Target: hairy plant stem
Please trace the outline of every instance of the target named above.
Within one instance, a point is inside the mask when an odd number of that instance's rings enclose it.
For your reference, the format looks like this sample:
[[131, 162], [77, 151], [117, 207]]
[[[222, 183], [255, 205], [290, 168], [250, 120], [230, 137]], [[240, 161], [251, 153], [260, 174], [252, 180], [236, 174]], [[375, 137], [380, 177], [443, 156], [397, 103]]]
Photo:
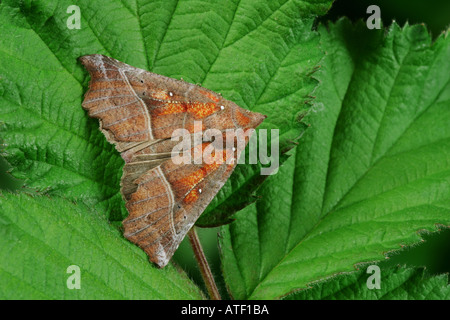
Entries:
[[189, 240], [191, 244], [194, 254], [198, 264], [209, 295], [211, 300], [222, 300], [218, 290], [213, 276], [207, 260], [200, 242], [195, 225], [188, 233]]

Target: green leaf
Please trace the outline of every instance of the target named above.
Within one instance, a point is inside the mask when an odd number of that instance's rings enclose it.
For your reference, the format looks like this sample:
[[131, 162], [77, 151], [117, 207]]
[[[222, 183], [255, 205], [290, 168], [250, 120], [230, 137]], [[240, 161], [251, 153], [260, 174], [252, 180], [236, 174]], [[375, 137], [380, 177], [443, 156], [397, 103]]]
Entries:
[[[0, 233], [2, 241], [0, 243], [0, 298], [5, 299], [199, 299], [204, 298], [198, 288], [183, 274], [171, 265], [161, 270], [149, 264], [147, 255], [123, 238], [118, 230], [108, 225], [107, 221], [96, 212], [81, 204], [76, 205], [64, 199], [2, 193], [0, 197]], [[68, 289], [67, 282], [72, 273], [67, 273], [67, 268], [72, 265], [80, 267], [80, 289]]]
[[426, 275], [424, 269], [403, 268], [399, 267], [395, 268], [380, 269], [380, 289], [373, 288], [369, 289], [367, 283], [373, 281], [368, 277], [372, 276], [372, 272], [367, 273], [365, 269], [347, 274], [339, 275], [328, 281], [324, 281], [314, 284], [312, 288], [306, 290], [302, 290], [285, 297], [286, 300], [446, 300], [450, 299], [450, 285], [448, 285], [448, 275], [440, 275], [431, 277]]
[[[65, 23], [70, 16], [67, 9], [74, 1], [21, 1], [5, 0], [0, 3], [0, 59], [7, 62], [0, 65], [0, 122], [4, 123], [0, 130], [0, 137], [7, 146], [4, 151], [6, 158], [13, 167], [12, 175], [25, 180], [27, 186], [46, 193], [84, 201], [117, 222], [127, 215], [119, 190], [123, 162], [119, 155], [98, 130], [98, 121], [88, 117], [81, 104], [88, 80], [87, 73], [77, 60], [81, 55], [97, 53], [108, 55], [132, 65], [165, 75], [201, 84], [246, 108], [269, 115], [261, 128], [278, 128], [284, 144], [301, 134], [304, 128], [297, 118], [308, 110], [309, 94], [318, 83], [309, 75], [322, 56], [317, 34], [310, 31], [314, 16], [325, 12], [331, 5], [331, 0], [308, 1], [292, 0], [271, 1], [241, 0], [216, 1], [180, 0], [122, 2], [118, 0], [77, 1], [81, 14], [81, 29], [69, 29]], [[236, 211], [249, 202], [234, 196], [243, 190], [250, 194], [257, 186], [258, 170], [249, 167], [236, 171], [208, 210], [219, 212]]]
[[280, 169], [278, 174], [270, 177], [257, 193], [261, 199], [237, 214], [235, 221], [221, 230], [222, 261], [225, 279], [232, 296], [237, 299], [279, 298], [314, 281], [340, 273], [354, 270], [354, 264], [383, 259], [385, 252], [420, 241], [419, 230], [435, 231], [442, 225], [450, 225], [450, 61], [450, 38], [443, 34], [433, 44], [424, 26], [406, 26], [402, 29], [394, 23], [388, 30], [369, 30], [362, 23], [354, 27], [344, 20], [329, 26], [330, 31], [320, 28], [323, 49], [328, 52], [321, 69], [316, 75], [321, 84], [317, 91], [314, 109], [308, 120], [311, 124], [292, 156]]

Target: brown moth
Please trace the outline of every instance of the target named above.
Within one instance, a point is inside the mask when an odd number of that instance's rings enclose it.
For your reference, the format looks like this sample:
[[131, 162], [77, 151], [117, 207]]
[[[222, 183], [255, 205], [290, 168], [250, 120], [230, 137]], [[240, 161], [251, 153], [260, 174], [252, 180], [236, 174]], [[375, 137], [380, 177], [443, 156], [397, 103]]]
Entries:
[[[151, 261], [162, 268], [167, 264], [184, 237], [229, 177], [237, 162], [229, 159], [237, 159], [242, 148], [223, 146], [223, 153], [213, 152], [209, 155], [214, 161], [195, 163], [174, 163], [173, 158], [173, 148], [178, 142], [171, 139], [174, 129], [186, 129], [190, 135], [210, 129], [217, 129], [224, 133], [230, 129], [254, 129], [265, 119], [264, 115], [243, 109], [234, 103], [225, 99], [219, 94], [199, 86], [146, 71], [131, 66], [107, 56], [95, 54], [81, 57], [81, 61], [92, 77], [82, 105], [92, 117], [99, 119], [100, 128], [109, 142], [115, 145], [125, 162], [121, 183], [121, 192], [129, 214], [123, 223], [125, 237], [143, 249], [148, 255]], [[197, 141], [192, 147], [190, 156], [196, 152], [205, 150], [212, 141]], [[195, 126], [195, 121], [201, 121], [201, 127]]]

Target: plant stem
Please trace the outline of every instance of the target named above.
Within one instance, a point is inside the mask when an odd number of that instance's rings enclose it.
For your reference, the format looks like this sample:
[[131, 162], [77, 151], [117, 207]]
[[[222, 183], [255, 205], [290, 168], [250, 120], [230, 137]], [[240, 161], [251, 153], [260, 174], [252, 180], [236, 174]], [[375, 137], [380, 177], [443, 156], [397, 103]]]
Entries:
[[202, 247], [197, 233], [194, 225], [188, 233], [189, 240], [191, 244], [194, 254], [198, 264], [209, 295], [212, 300], [221, 300], [221, 298], [218, 290], [213, 276]]

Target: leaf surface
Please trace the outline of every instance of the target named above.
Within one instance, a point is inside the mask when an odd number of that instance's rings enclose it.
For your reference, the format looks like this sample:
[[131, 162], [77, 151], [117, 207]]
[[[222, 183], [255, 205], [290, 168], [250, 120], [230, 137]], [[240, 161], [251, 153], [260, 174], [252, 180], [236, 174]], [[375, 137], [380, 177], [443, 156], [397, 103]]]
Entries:
[[281, 297], [296, 289], [304, 288], [311, 282], [340, 273], [354, 270], [354, 264], [383, 259], [385, 252], [420, 241], [420, 230], [436, 231], [442, 225], [450, 225], [450, 51], [450, 39], [444, 34], [433, 43], [424, 26], [391, 26], [386, 35], [383, 30], [368, 30], [363, 23], [353, 26], [344, 19], [326, 29], [320, 28], [322, 47], [328, 53], [316, 77], [322, 82], [316, 93], [314, 112], [307, 118], [311, 125], [290, 158], [280, 169], [278, 174], [270, 177], [257, 193], [260, 200], [237, 214], [235, 222], [222, 229], [221, 242], [223, 270], [230, 291], [235, 299], [269, 299]]
[[448, 300], [450, 297], [450, 287], [448, 284], [448, 275], [427, 276], [423, 269], [393, 267], [380, 270], [380, 289], [368, 287], [368, 283], [373, 285], [374, 281], [371, 277], [374, 271], [367, 273], [365, 269], [347, 274], [339, 275], [331, 280], [314, 284], [312, 288], [296, 292], [284, 298], [287, 300]]
[[[163, 269], [158, 269], [148, 262], [148, 257], [138, 248], [123, 238], [119, 231], [108, 225], [106, 219], [83, 204], [74, 204], [68, 200], [38, 196], [34, 197], [23, 194], [17, 195], [4, 193], [0, 195], [0, 232], [2, 241], [0, 241], [0, 298], [5, 299], [187, 299], [202, 299], [203, 295], [184, 273], [180, 273], [173, 265]], [[70, 289], [67, 283], [74, 284], [73, 271], [68, 272], [68, 267], [74, 265], [80, 268], [80, 289]]]

